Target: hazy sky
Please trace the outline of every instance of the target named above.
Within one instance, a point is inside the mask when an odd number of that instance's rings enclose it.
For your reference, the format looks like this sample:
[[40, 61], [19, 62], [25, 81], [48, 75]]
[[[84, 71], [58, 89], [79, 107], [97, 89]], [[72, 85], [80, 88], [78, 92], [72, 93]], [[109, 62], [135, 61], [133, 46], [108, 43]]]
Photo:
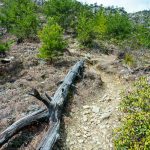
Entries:
[[120, 7], [124, 7], [127, 12], [134, 12], [146, 9], [146, 10], [150, 10], [150, 0], [79, 0], [77, 1], [84, 2], [91, 4], [94, 3], [98, 2], [96, 3], [101, 4], [103, 4], [105, 6], [112, 6], [112, 5]]

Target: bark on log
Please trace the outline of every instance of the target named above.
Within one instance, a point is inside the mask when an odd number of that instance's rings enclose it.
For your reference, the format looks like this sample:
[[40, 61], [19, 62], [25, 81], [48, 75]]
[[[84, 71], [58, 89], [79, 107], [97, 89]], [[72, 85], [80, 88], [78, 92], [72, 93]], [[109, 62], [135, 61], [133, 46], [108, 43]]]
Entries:
[[[81, 77], [81, 73], [83, 72], [84, 62], [85, 61], [78, 61], [68, 73], [64, 80], [64, 81], [57, 90], [52, 98], [51, 104], [53, 107], [51, 109], [50, 118], [49, 129], [46, 135], [37, 149], [38, 150], [51, 150], [53, 146], [57, 140], [59, 136], [59, 127], [62, 110], [63, 107], [65, 102], [67, 99], [68, 94], [70, 90], [69, 90], [70, 88], [73, 84], [76, 78], [77, 77]], [[51, 123], [52, 121], [52, 125]]]
[[48, 111], [46, 109], [42, 109], [40, 110], [39, 110], [22, 118], [14, 123], [10, 126], [4, 131], [0, 134], [0, 146], [1, 146], [6, 143], [9, 139], [23, 128], [28, 125], [29, 125], [33, 122], [38, 120], [43, 119], [47, 117], [48, 117]]
[[53, 148], [54, 145], [59, 137], [59, 133], [57, 132], [59, 132], [60, 122], [58, 121], [59, 122], [54, 122], [50, 123], [50, 126], [46, 134], [42, 140], [41, 144], [39, 145], [37, 149], [40, 150], [38, 149], [42, 150], [41, 149], [43, 150], [44, 149], [48, 150]]
[[31, 124], [31, 123], [40, 119], [47, 118], [45, 117], [49, 118], [49, 129], [46, 135], [43, 139], [41, 143], [37, 149], [40, 150], [51, 150], [53, 146], [57, 140], [59, 136], [59, 131], [60, 121], [63, 105], [64, 107], [64, 103], [66, 100], [71, 86], [74, 86], [73, 82], [75, 81], [76, 77], [81, 77], [81, 73], [83, 72], [84, 63], [83, 59], [82, 61], [77, 62], [68, 73], [63, 82], [55, 93], [53, 97], [47, 96], [49, 95], [45, 93], [45, 98], [42, 97], [36, 89], [34, 89], [32, 93], [29, 94], [33, 96], [44, 103], [48, 109], [48, 112], [46, 109], [42, 109], [31, 114], [21, 119], [14, 123], [10, 126], [4, 131], [0, 134], [0, 146], [1, 146], [9, 140], [9, 139], [23, 128], [26, 126]]
[[137, 68], [133, 70], [132, 74], [135, 74], [139, 72], [144, 72], [145, 73], [150, 72], [150, 65], [146, 67], [143, 67]]

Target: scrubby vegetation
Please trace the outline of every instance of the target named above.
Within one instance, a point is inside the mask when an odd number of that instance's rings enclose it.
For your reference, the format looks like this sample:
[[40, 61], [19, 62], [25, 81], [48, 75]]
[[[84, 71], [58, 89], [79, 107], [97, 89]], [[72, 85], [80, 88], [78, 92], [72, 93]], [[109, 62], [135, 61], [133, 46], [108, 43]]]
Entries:
[[92, 42], [95, 37], [94, 35], [93, 28], [94, 22], [93, 24], [93, 19], [89, 18], [90, 16], [87, 15], [89, 14], [85, 11], [84, 11], [79, 14], [78, 22], [79, 20], [77, 27], [77, 37], [81, 44], [85, 46], [92, 46]]
[[3, 52], [7, 52], [5, 51], [9, 50], [9, 48], [8, 43], [4, 43], [0, 42], [0, 53]]
[[[40, 59], [51, 62], [60, 58], [63, 54], [68, 44], [66, 39], [69, 38], [70, 46], [72, 50], [87, 50], [90, 55], [85, 56], [86, 51], [80, 53], [79, 55], [75, 53], [75, 58], [79, 58], [81, 55], [89, 58], [89, 64], [94, 65], [94, 69], [99, 68], [108, 74], [116, 74], [116, 70], [123, 74], [132, 74], [130, 78], [138, 77], [134, 74], [139, 68], [139, 76], [145, 73], [144, 67], [150, 67], [146, 61], [145, 66], [137, 63], [138, 60], [133, 55], [134, 51], [139, 52], [137, 57], [150, 49], [150, 11], [143, 11], [129, 14], [122, 8], [107, 7], [84, 4], [74, 0], [48, 0], [44, 1], [43, 5], [37, 5], [34, 0], [3, 0], [0, 3], [0, 32], [0, 56], [4, 62], [3, 58], [6, 57], [6, 52], [10, 49], [11, 45], [10, 39], [15, 40], [16, 44], [13, 48], [13, 53], [19, 54], [13, 59], [17, 62], [23, 61], [25, 52], [22, 54], [22, 49], [18, 51], [19, 44], [24, 41], [25, 42], [29, 39], [37, 39], [38, 44], [35, 47], [33, 43], [29, 44], [24, 51], [26, 52], [27, 56], [33, 53], [38, 49], [38, 55], [36, 52], [37, 59], [32, 61], [31, 58], [26, 59], [23, 63], [23, 68], [27, 69], [33, 66], [40, 67], [38, 66]], [[120, 107], [125, 117], [123, 118], [121, 126], [115, 130], [114, 141], [115, 149], [120, 150], [149, 150], [150, 144], [150, 84], [147, 78], [141, 78], [135, 85], [132, 92], [123, 95], [122, 101]], [[110, 58], [116, 61], [113, 61], [107, 61], [103, 64], [105, 60], [109, 59], [109, 57], [104, 57], [99, 61], [99, 57], [96, 56], [98, 52], [101, 53], [109, 54], [113, 51], [117, 51], [119, 60], [116, 60], [116, 53], [113, 53], [115, 58]], [[40, 78], [46, 79], [46, 73], [43, 73]], [[27, 77], [25, 83], [34, 79]], [[8, 80], [11, 83], [15, 83], [16, 79]], [[95, 56], [98, 58], [92, 57], [96, 60], [90, 60], [91, 56]], [[72, 60], [66, 61], [66, 67]], [[110, 88], [112, 89], [118, 84], [115, 84]], [[81, 47], [78, 46], [76, 39], [77, 39]], [[21, 79], [22, 75], [21, 75], [16, 77]], [[14, 70], [18, 67], [15, 67], [10, 70]], [[119, 58], [119, 54], [124, 55]], [[118, 78], [119, 82], [123, 79]], [[2, 67], [6, 67], [2, 63]], [[130, 80], [127, 76], [126, 80]], [[20, 86], [24, 86], [21, 82]], [[99, 73], [98, 77], [101, 72], [95, 71]], [[22, 44], [23, 47], [26, 44]], [[77, 46], [72, 48], [71, 46]], [[21, 72], [21, 74], [27, 74]]]
[[[98, 44], [103, 42], [101, 41], [106, 41], [119, 46], [122, 50], [126, 50], [127, 45], [130, 50], [143, 48], [150, 48], [150, 39], [149, 16], [149, 11], [145, 11], [147, 17], [143, 18], [142, 24], [136, 12], [135, 15], [129, 14], [122, 8], [107, 7], [99, 6], [96, 7], [92, 5], [83, 4], [75, 0], [49, 0], [45, 2], [43, 6], [37, 6], [33, 1], [29, 0], [3, 0], [3, 5], [0, 11], [0, 19], [1, 17], [0, 25], [6, 28], [8, 32], [14, 34], [19, 39], [23, 39], [36, 36], [38, 30], [42, 30], [42, 27], [46, 30], [40, 22], [39, 16], [45, 16], [47, 21], [49, 17], [53, 18], [59, 27], [66, 32], [66, 31], [70, 30], [74, 33], [78, 40], [83, 46], [93, 48], [96, 40]], [[44, 51], [45, 46], [40, 49], [40, 52]], [[57, 39], [52, 40], [59, 45]], [[47, 38], [51, 39], [52, 38], [47, 35]], [[45, 51], [47, 51], [46, 47]]]
[[38, 20], [36, 12], [36, 7], [35, 3], [34, 3], [30, 0], [4, 0], [2, 8], [0, 12], [0, 17], [1, 19], [0, 24], [1, 26], [6, 28], [8, 31], [9, 32], [15, 35], [18, 39], [22, 39], [32, 37], [36, 35], [37, 31], [38, 24]]
[[13, 43], [13, 41], [3, 42], [0, 40], [0, 53], [5, 53], [5, 52], [10, 50], [10, 48]]
[[123, 96], [123, 99], [121, 105], [121, 110], [126, 113], [127, 113], [126, 117], [123, 120], [121, 127], [117, 128], [115, 132], [115, 148], [118, 150], [127, 149], [148, 150], [150, 146], [150, 85], [147, 78], [141, 78], [135, 85], [134, 90], [126, 95]]
[[50, 0], [46, 1], [43, 7], [44, 14], [48, 17], [53, 17], [58, 23], [60, 25], [65, 29], [68, 29], [70, 27], [75, 27], [74, 25], [76, 21], [76, 16], [78, 12], [78, 2], [74, 0]]
[[60, 25], [57, 24], [53, 18], [49, 18], [48, 23], [43, 27], [42, 31], [39, 32], [39, 37], [42, 43], [42, 47], [39, 50], [40, 54], [39, 52], [39, 57], [48, 60], [50, 59], [51, 60], [61, 55], [63, 51], [66, 46], [66, 42], [63, 39], [63, 30]]
[[136, 61], [133, 56], [129, 53], [125, 53], [124, 60], [123, 58], [123, 63], [129, 66], [130, 67], [134, 67], [136, 65]]

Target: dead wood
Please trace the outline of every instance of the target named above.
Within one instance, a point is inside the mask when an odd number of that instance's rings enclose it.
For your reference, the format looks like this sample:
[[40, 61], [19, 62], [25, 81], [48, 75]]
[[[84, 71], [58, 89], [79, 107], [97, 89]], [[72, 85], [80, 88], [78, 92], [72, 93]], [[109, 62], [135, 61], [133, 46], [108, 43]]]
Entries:
[[135, 74], [139, 72], [144, 72], [145, 73], [150, 72], [150, 65], [145, 67], [140, 67], [133, 70], [132, 74]]
[[74, 87], [74, 83], [76, 78], [79, 77], [81, 78], [82, 76], [84, 65], [84, 60], [77, 62], [68, 73], [65, 78], [64, 80], [55, 93], [53, 97], [51, 97], [46, 93], [45, 92], [45, 97], [42, 97], [36, 89], [32, 89], [34, 90], [29, 94], [31, 95], [45, 104], [48, 110], [48, 112], [46, 109], [42, 109], [31, 114], [21, 119], [14, 123], [10, 126], [4, 131], [0, 134], [0, 146], [1, 146], [9, 140], [9, 139], [23, 128], [26, 126], [31, 124], [31, 123], [40, 119], [47, 118], [45, 117], [49, 118], [49, 128], [46, 134], [42, 140], [42, 141], [38, 147], [37, 150], [51, 150], [53, 146], [57, 140], [59, 136], [59, 134], [60, 120], [62, 115], [62, 111], [64, 104], [67, 99], [68, 94], [69, 94], [71, 86], [72, 87]]
[[53, 106], [51, 110], [50, 117], [49, 129], [47, 133], [41, 143], [37, 149], [38, 150], [51, 150], [53, 146], [57, 140], [59, 136], [59, 127], [62, 111], [62, 109], [66, 100], [67, 100], [68, 92], [69, 94], [70, 89], [74, 82], [77, 77], [81, 77], [83, 70], [84, 61], [78, 61], [68, 73], [63, 82], [57, 90], [52, 98], [51, 105]]
[[23, 128], [26, 126], [31, 124], [32, 122], [37, 121], [41, 119], [43, 119], [47, 117], [48, 119], [48, 111], [46, 109], [43, 109], [39, 110], [22, 118], [14, 123], [5, 130], [0, 134], [0, 146], [1, 146], [7, 142], [11, 137], [17, 133]]

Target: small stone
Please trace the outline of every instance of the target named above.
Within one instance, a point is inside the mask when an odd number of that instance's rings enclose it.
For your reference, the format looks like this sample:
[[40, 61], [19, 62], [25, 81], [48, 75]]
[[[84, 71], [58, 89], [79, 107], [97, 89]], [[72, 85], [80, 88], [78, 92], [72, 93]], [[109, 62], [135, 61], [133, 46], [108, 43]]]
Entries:
[[100, 120], [97, 120], [97, 124], [100, 124]]
[[66, 142], [69, 142], [71, 140], [67, 139], [66, 138]]
[[83, 143], [84, 141], [85, 140], [81, 139], [77, 141], [80, 143]]
[[85, 134], [82, 136], [85, 138], [87, 138], [87, 135]]
[[82, 135], [79, 133], [74, 134], [78, 137], [80, 137]]
[[88, 131], [84, 130], [83, 133], [86, 134], [87, 134]]
[[109, 95], [104, 95], [102, 99], [104, 102], [105, 100], [108, 96]]
[[87, 133], [86, 136], [89, 137], [91, 136], [90, 133]]
[[100, 126], [99, 126], [101, 130], [104, 130], [105, 129], [105, 125], [101, 125], [100, 123]]
[[104, 113], [100, 118], [101, 120], [108, 119], [110, 117], [111, 113], [112, 112], [107, 112], [109, 113]]
[[88, 121], [87, 116], [83, 116], [83, 121], [86, 122]]
[[111, 149], [113, 148], [113, 144], [111, 142], [110, 145], [109, 145]]
[[91, 107], [87, 105], [86, 105], [82, 107], [84, 108], [82, 109], [89, 109]]
[[72, 141], [71, 140], [70, 145], [74, 145], [75, 143], [76, 142]]
[[91, 59], [91, 55], [92, 54], [88, 53], [86, 55], [85, 53], [85, 58], [90, 59]]
[[85, 129], [87, 132], [88, 128], [89, 127], [84, 127], [84, 131]]
[[33, 79], [33, 77], [29, 76], [27, 77], [26, 78], [27, 81], [32, 81]]
[[90, 113], [89, 110], [87, 110], [82, 113], [84, 114], [89, 114]]
[[93, 106], [92, 111], [95, 113], [99, 113], [100, 110], [99, 107], [95, 106]]

